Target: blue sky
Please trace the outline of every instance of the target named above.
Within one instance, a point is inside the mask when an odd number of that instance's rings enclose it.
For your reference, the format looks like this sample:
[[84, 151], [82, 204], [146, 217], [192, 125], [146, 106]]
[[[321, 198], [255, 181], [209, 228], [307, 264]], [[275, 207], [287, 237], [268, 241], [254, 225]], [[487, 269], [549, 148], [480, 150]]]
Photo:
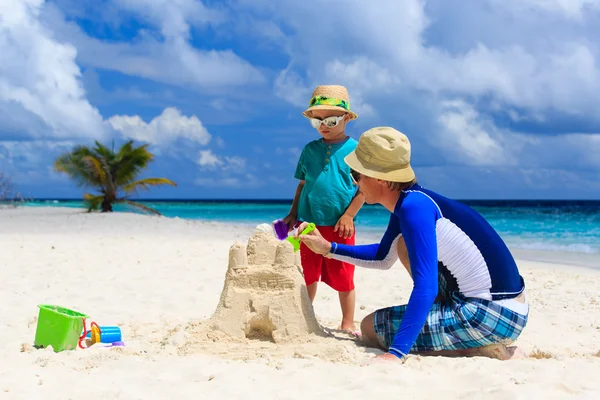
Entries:
[[156, 188], [144, 198], [292, 198], [295, 187], [293, 172], [301, 147], [319, 135], [301, 115], [316, 84], [343, 84], [350, 90], [351, 106], [360, 117], [348, 125], [348, 134], [356, 138], [372, 126], [389, 125], [405, 133], [412, 142], [414, 167], [422, 185], [455, 198], [540, 199], [598, 199], [600, 195], [600, 73], [598, 39], [600, 35], [600, 2], [593, 0], [433, 0], [347, 1], [185, 0], [0, 0], [0, 171], [10, 176], [19, 190], [29, 197], [74, 198], [83, 192], [50, 168], [55, 157], [77, 144], [92, 144], [94, 140], [119, 144], [128, 139], [149, 143], [157, 158], [145, 175], [175, 179], [179, 187]]

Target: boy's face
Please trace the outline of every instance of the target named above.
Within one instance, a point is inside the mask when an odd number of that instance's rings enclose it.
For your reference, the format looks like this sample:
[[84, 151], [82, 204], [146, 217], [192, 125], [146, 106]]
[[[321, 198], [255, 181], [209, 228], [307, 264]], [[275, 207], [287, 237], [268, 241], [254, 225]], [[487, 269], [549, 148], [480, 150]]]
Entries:
[[327, 140], [334, 140], [340, 138], [344, 136], [345, 126], [348, 120], [349, 115], [343, 111], [335, 110], [313, 110], [311, 113], [313, 118], [321, 121], [329, 117], [338, 117], [343, 116], [343, 118], [339, 120], [336, 126], [330, 127], [323, 123], [319, 125], [317, 129], [322, 136]]

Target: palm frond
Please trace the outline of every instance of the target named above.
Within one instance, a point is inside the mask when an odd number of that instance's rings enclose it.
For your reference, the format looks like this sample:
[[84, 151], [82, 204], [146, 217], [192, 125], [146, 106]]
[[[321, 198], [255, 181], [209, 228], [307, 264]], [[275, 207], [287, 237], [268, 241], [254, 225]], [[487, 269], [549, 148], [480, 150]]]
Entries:
[[124, 199], [117, 201], [119, 202], [123, 202], [131, 206], [139, 208], [147, 212], [157, 215], [162, 215], [160, 212], [152, 208], [136, 202], [129, 200]]
[[95, 141], [95, 145], [94, 152], [99, 158], [103, 158], [108, 162], [106, 163], [112, 164], [116, 157], [116, 155], [113, 150], [103, 145], [97, 141]]
[[106, 188], [107, 184], [107, 178], [106, 163], [93, 156], [86, 156], [82, 158], [82, 162], [86, 165], [90, 173], [96, 177], [98, 181], [102, 183]]
[[166, 178], [146, 178], [138, 181], [135, 181], [121, 187], [122, 190], [128, 194], [133, 193], [131, 192], [136, 192], [140, 189], [149, 190], [150, 186], [166, 185], [177, 186], [176, 183]]
[[147, 150], [147, 144], [136, 148], [130, 148], [130, 152], [119, 152], [115, 165], [116, 169], [115, 174], [115, 182], [119, 185], [125, 185], [134, 181], [137, 177], [149, 164], [153, 159], [154, 156]]
[[78, 186], [97, 186], [101, 184], [101, 182], [95, 174], [90, 169], [87, 162], [83, 160], [89, 157], [94, 158], [95, 156], [93, 152], [88, 148], [84, 146], [76, 146], [72, 152], [68, 152], [61, 155], [56, 159], [53, 165], [55, 171], [65, 173], [75, 181]]
[[[140, 190], [149, 190], [152, 186], [165, 185], [178, 186], [175, 182], [165, 178], [152, 178], [138, 179], [139, 175], [147, 168], [150, 162], [154, 159], [154, 155], [148, 150], [148, 143], [135, 147], [132, 139], [124, 143], [116, 153], [113, 145], [111, 149], [97, 141], [93, 147], [77, 146], [70, 152], [60, 155], [54, 163], [54, 169], [59, 172], [63, 172], [69, 176], [80, 186], [91, 186], [97, 188], [101, 195], [86, 194], [84, 198], [90, 210], [100, 208], [104, 211], [112, 211], [111, 204], [115, 202], [125, 202], [149, 212], [158, 213], [157, 211], [138, 203], [130, 202], [127, 198], [131, 193]], [[125, 192], [125, 196], [120, 196], [121, 191]]]
[[93, 195], [85, 192], [84, 196], [84, 200], [88, 207], [88, 212], [91, 212], [92, 210], [96, 210], [100, 208], [102, 203], [104, 199], [104, 195]]

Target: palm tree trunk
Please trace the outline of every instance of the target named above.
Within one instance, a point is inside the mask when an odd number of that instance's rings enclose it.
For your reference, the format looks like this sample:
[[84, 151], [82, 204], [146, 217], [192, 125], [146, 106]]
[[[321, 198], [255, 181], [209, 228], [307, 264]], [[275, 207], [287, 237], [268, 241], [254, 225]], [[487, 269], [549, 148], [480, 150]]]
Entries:
[[102, 207], [101, 212], [113, 212], [112, 206], [111, 202], [105, 199], [102, 203]]

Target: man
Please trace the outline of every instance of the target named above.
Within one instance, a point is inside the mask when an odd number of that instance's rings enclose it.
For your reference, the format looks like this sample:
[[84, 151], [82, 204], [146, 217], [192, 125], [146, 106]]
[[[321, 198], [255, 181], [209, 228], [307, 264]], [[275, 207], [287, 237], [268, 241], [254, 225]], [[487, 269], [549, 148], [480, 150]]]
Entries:
[[[399, 258], [408, 270], [414, 282], [408, 304], [380, 309], [365, 317], [361, 323], [361, 334], [365, 344], [388, 351], [377, 357], [389, 359], [402, 358], [410, 352], [428, 355], [461, 356], [486, 356], [505, 360], [515, 357], [514, 349], [505, 346], [515, 341], [526, 325], [529, 311], [523, 279], [509, 250], [500, 237], [481, 215], [462, 203], [446, 198], [419, 185], [410, 163], [411, 145], [405, 135], [390, 127], [378, 127], [369, 130], [362, 135], [355, 150], [343, 160], [350, 166], [353, 179], [368, 204], [379, 203], [392, 213], [387, 229], [380, 243], [355, 246], [326, 241], [317, 230], [305, 235], [298, 235], [299, 239], [316, 253], [367, 268], [389, 269]], [[301, 224], [298, 233], [305, 228]]]

